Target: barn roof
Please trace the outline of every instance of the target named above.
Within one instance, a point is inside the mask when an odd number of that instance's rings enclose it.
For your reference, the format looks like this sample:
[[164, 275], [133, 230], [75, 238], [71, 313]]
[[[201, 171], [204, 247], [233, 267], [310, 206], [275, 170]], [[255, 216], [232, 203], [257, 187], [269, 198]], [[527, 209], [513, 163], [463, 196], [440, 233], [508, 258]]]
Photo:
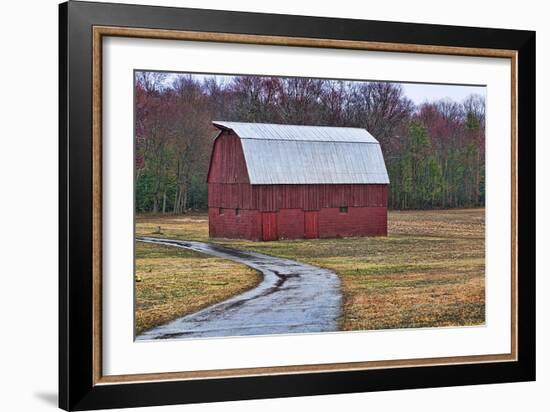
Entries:
[[222, 130], [231, 130], [240, 138], [251, 184], [388, 184], [389, 180], [380, 146], [377, 140], [364, 129], [343, 127], [329, 127], [214, 121], [213, 125]]

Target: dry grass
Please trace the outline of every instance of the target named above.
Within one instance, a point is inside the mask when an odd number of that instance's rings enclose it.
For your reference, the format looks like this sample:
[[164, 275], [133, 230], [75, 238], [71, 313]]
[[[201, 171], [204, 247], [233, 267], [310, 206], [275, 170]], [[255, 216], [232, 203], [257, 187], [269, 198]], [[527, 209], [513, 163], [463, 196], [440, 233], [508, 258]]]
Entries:
[[203, 308], [258, 285], [262, 275], [246, 266], [223, 259], [209, 256], [192, 251], [174, 247], [136, 242], [136, 333], [139, 334], [155, 326], [160, 325], [183, 315], [194, 312]]
[[[136, 236], [154, 236], [178, 239], [204, 241], [208, 241], [208, 216], [205, 212], [204, 214], [191, 214], [182, 216], [142, 215], [138, 215], [136, 219]], [[160, 235], [158, 232], [160, 227]]]
[[[290, 258], [328, 268], [340, 274], [344, 296], [344, 303], [341, 329], [346, 330], [474, 325], [484, 324], [485, 310], [484, 209], [479, 209], [389, 212], [389, 236], [376, 238], [356, 238], [258, 242], [216, 239], [215, 242], [238, 248], [255, 250], [263, 253]], [[160, 226], [164, 236], [183, 239], [208, 240], [207, 215], [196, 215], [180, 220], [175, 218], [147, 217], [138, 217], [137, 232], [149, 235]]]

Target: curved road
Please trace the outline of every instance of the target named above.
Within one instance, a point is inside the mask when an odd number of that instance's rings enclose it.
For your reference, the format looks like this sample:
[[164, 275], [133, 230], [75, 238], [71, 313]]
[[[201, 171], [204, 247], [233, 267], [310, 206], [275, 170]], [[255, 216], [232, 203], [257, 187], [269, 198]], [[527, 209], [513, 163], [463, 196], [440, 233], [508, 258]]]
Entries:
[[250, 251], [243, 251], [209, 243], [142, 237], [138, 237], [137, 241], [166, 245], [188, 249], [242, 263], [263, 273], [263, 280], [257, 287], [234, 297], [150, 330], [136, 337], [137, 340], [232, 336], [319, 332], [336, 330], [341, 308], [340, 282], [338, 276], [332, 271], [314, 266]]

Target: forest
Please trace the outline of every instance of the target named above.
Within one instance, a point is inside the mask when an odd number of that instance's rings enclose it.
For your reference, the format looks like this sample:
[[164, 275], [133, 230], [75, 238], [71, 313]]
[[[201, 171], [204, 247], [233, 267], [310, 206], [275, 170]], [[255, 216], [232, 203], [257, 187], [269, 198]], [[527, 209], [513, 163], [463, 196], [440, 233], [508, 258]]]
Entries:
[[210, 121], [216, 120], [365, 128], [381, 143], [390, 179], [389, 207], [393, 209], [431, 209], [484, 206], [485, 201], [485, 100], [474, 93], [461, 102], [446, 99], [415, 105], [405, 94], [402, 86], [398, 83], [253, 76], [233, 76], [228, 80], [221, 81], [215, 76], [176, 75], [167, 73], [136, 71], [135, 76], [136, 212], [143, 212], [180, 214], [207, 208], [207, 189], [206, 178], [213, 141], [217, 133]]

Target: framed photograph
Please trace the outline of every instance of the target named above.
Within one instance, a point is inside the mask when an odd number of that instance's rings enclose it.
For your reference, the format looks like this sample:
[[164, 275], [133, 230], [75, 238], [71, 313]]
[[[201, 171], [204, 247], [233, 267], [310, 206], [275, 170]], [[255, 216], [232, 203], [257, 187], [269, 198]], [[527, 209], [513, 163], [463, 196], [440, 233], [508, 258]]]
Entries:
[[535, 32], [524, 31], [82, 2], [60, 4], [60, 311], [60, 408], [78, 410], [524, 381], [535, 380]]

